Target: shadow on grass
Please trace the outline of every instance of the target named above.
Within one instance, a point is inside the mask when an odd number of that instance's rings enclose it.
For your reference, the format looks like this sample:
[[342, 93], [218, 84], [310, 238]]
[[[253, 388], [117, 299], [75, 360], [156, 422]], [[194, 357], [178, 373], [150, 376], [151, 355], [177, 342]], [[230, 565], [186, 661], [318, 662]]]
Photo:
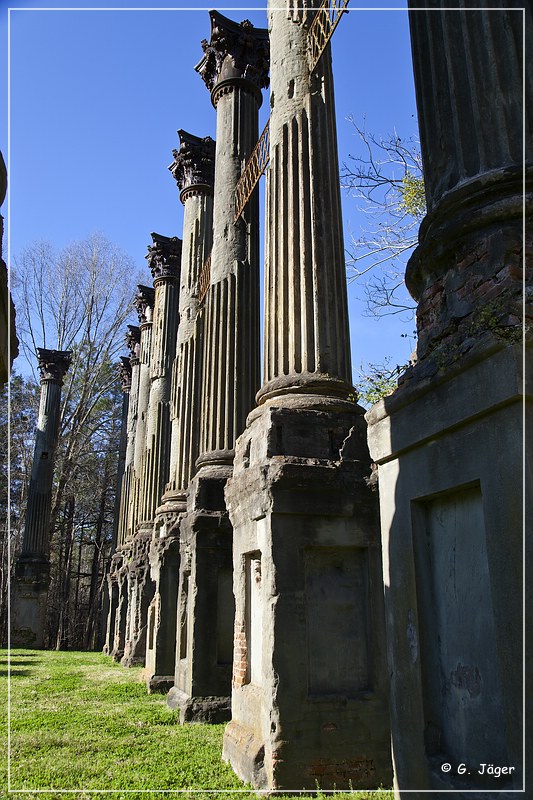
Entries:
[[[32, 674], [32, 671], [27, 669], [11, 669], [11, 677], [18, 677], [30, 675]], [[8, 677], [8, 671], [6, 670], [0, 669], [0, 677]]]
[[[30, 662], [11, 659], [10, 663], [11, 667], [16, 666], [33, 667], [35, 664], [40, 663], [41, 660], [34, 661]], [[4, 667], [8, 663], [6, 659], [0, 659], [0, 665]]]

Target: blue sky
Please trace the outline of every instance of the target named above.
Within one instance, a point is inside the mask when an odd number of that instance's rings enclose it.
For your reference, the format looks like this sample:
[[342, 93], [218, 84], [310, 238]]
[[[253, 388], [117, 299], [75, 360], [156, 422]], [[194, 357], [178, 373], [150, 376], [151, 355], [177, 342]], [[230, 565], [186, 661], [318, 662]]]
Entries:
[[[250, 19], [255, 25], [266, 27], [266, 3], [235, 2], [194, 7], [159, 0], [164, 10], [94, 10], [95, 6], [120, 8], [143, 3], [84, 2], [91, 10], [45, 10], [46, 2], [11, 2], [10, 25], [10, 148], [9, 159], [10, 213], [10, 251], [12, 255], [33, 241], [45, 238], [59, 247], [99, 230], [134, 258], [140, 269], [146, 270], [144, 258], [151, 231], [182, 236], [182, 211], [177, 188], [167, 167], [172, 162], [172, 149], [178, 146], [177, 128], [182, 128], [194, 134], [215, 136], [215, 115], [207, 90], [193, 68], [202, 56], [201, 39], [210, 37], [208, 8], [215, 7], [234, 20]], [[360, 146], [346, 117], [351, 114], [372, 132], [383, 136], [395, 130], [405, 139], [417, 131], [406, 2], [391, 2], [398, 10], [357, 10], [363, 7], [379, 8], [379, 3], [351, 1], [349, 14], [342, 19], [332, 40], [340, 161], [357, 152]], [[377, 320], [364, 316], [363, 287], [352, 283], [349, 290], [354, 377], [361, 363], [381, 360], [389, 353], [395, 362], [406, 361], [413, 344], [399, 335], [411, 332], [415, 324], [394, 318]], [[345, 239], [366, 223], [356, 200], [343, 197]], [[3, 0], [0, 16], [0, 35], [6, 44], [8, 39], [7, 1]], [[7, 59], [3, 59], [0, 102], [7, 109]], [[0, 148], [7, 160], [8, 128], [6, 115], [0, 126]], [[260, 124], [266, 121], [269, 101], [265, 92]], [[55, 7], [67, 8], [69, 3], [56, 0]], [[6, 218], [7, 201], [1, 209]]]

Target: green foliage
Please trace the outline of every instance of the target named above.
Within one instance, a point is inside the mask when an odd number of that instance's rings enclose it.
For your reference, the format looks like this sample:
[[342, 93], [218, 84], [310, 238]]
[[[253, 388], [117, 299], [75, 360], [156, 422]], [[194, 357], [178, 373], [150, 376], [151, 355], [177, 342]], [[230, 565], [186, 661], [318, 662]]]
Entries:
[[[255, 800], [257, 794], [242, 784], [220, 757], [224, 725], [178, 725], [177, 714], [168, 710], [162, 695], [147, 695], [144, 683], [140, 682], [141, 668], [125, 669], [99, 653], [33, 651], [18, 649], [11, 651], [11, 800], [31, 800], [31, 790], [45, 790], [48, 800], [95, 798], [83, 789], [114, 790], [112, 800], [141, 800], [170, 797], [161, 790], [190, 790], [173, 796], [197, 800], [202, 797], [195, 789], [212, 789], [205, 797], [214, 800], [233, 798]], [[344, 800], [393, 800], [392, 791], [374, 792], [336, 793], [334, 797]], [[0, 704], [5, 710], [7, 702], [7, 652], [0, 650]], [[1, 781], [0, 800], [7, 797], [7, 773], [4, 763]], [[4, 713], [0, 735], [5, 742], [7, 727]], [[320, 791], [318, 797], [332, 797]], [[72, 790], [66, 794], [54, 790]]]
[[364, 371], [360, 371], [358, 384], [357, 388], [359, 401], [364, 407], [369, 408], [383, 398], [393, 393], [397, 387], [398, 378], [403, 371], [409, 366], [409, 364], [390, 366], [390, 358], [386, 358], [382, 364], [377, 364], [369, 363]]
[[404, 210], [413, 217], [419, 220], [426, 214], [426, 203], [424, 183], [421, 175], [416, 175], [408, 169], [402, 177], [401, 198], [399, 201], [399, 208]]

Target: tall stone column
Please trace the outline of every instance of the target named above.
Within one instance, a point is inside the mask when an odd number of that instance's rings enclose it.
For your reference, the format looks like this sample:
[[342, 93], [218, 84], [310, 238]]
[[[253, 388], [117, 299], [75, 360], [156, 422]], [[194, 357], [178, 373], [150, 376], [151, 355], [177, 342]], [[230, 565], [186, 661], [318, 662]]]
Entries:
[[60, 418], [61, 387], [71, 360], [71, 352], [37, 348], [38, 364], [41, 377], [41, 394], [32, 471], [28, 491], [28, 498], [22, 552], [16, 564], [13, 597], [11, 639], [11, 645], [41, 647], [44, 643], [44, 635], [46, 616], [46, 600], [49, 583], [50, 562], [49, 558], [50, 534], [49, 530], [55, 457], [58, 441]]
[[[418, 362], [404, 375], [396, 392], [368, 413], [370, 451], [378, 466], [391, 685], [391, 712], [396, 797], [409, 798], [414, 789], [467, 798], [493, 792], [505, 798], [533, 782], [529, 753], [533, 750], [530, 726], [523, 741], [523, 631], [531, 632], [532, 593], [523, 594], [523, 568], [531, 565], [532, 526], [523, 527], [522, 508], [531, 506], [531, 447], [522, 432], [531, 407], [531, 342], [521, 326], [533, 317], [527, 301], [531, 291], [533, 242], [530, 221], [533, 195], [533, 63], [523, 54], [523, 43], [533, 39], [532, 8], [512, 3], [475, 3], [455, 10], [440, 2], [410, 2], [410, 28], [428, 212], [420, 227], [419, 242], [407, 266], [406, 283], [417, 302]], [[526, 694], [526, 713], [533, 714], [530, 694]]]
[[178, 320], [179, 283], [182, 243], [177, 237], [168, 237], [152, 232], [152, 242], [147, 257], [154, 281], [154, 305], [151, 349], [149, 370], [150, 382], [144, 451], [142, 455], [138, 502], [138, 520], [133, 536], [132, 554], [129, 570], [130, 596], [128, 615], [128, 626], [122, 665], [127, 666], [137, 663], [145, 663], [147, 644], [148, 610], [154, 596], [155, 585], [150, 575], [149, 552], [157, 508], [160, 503], [168, 477], [170, 450], [170, 398], [172, 367], [175, 355]]
[[186, 509], [186, 490], [194, 472], [199, 450], [199, 427], [196, 421], [200, 416], [201, 364], [203, 317], [199, 312], [198, 284], [201, 270], [212, 250], [213, 238], [213, 197], [215, 154], [215, 143], [210, 137], [200, 138], [179, 130], [180, 149], [174, 152], [174, 161], [170, 168], [180, 190], [180, 199], [184, 206], [183, 243], [180, 296], [180, 325], [178, 330], [177, 349], [174, 367], [172, 405], [172, 436], [170, 466], [170, 480], [165, 497], [175, 503], [180, 503], [182, 511]]
[[154, 298], [154, 288], [142, 285], [138, 285], [134, 303], [138, 316], [140, 327], [128, 326], [128, 336], [127, 343], [130, 348], [132, 367], [132, 391], [130, 397], [130, 412], [128, 423], [128, 437], [125, 476], [126, 485], [122, 497], [119, 536], [120, 550], [117, 554], [116, 569], [119, 591], [119, 597], [115, 628], [115, 641], [112, 654], [115, 660], [121, 660], [124, 655], [126, 643], [135, 618], [134, 588], [136, 584], [133, 554], [133, 540], [139, 514], [142, 459], [146, 444], [146, 430], [150, 385], [150, 356], [151, 352]]
[[345, 271], [330, 46], [311, 75], [308, 64], [308, 31], [314, 15], [311, 3], [290, 3], [286, 13], [272, 0], [268, 12], [271, 55], [270, 163], [267, 174], [264, 383], [257, 395], [260, 406], [249, 415], [246, 430], [237, 442], [234, 471], [226, 487], [226, 500], [234, 532], [233, 549], [235, 611], [232, 719], [225, 732], [223, 755], [241, 778], [265, 789], [370, 788], [391, 783], [387, 682], [377, 499], [366, 483], [371, 471], [362, 409], [353, 401]]
[[138, 290], [134, 302], [138, 314], [140, 326], [140, 339], [138, 351], [139, 364], [137, 406], [135, 418], [131, 421], [134, 432], [132, 430], [133, 462], [133, 496], [130, 504], [125, 535], [125, 541], [131, 541], [139, 520], [142, 508], [142, 497], [140, 493], [143, 468], [143, 457], [146, 449], [147, 441], [146, 436], [151, 382], [150, 373], [153, 321], [155, 294], [153, 287], [138, 285]]
[[186, 507], [186, 492], [198, 453], [203, 316], [199, 314], [198, 283], [200, 271], [211, 250], [215, 143], [210, 137], [200, 138], [179, 130], [180, 149], [173, 151], [174, 161], [170, 168], [180, 190], [180, 198], [184, 205], [183, 240], [179, 300], [179, 323], [172, 377], [170, 412], [171, 428], [169, 478], [162, 504], [157, 510], [155, 527], [150, 552], [151, 576], [156, 588], [149, 612], [149, 631], [146, 659], [146, 677], [149, 691], [168, 691], [174, 683], [179, 565], [179, 520]]
[[224, 483], [231, 474], [236, 437], [242, 432], [259, 383], [259, 240], [258, 197], [252, 198], [241, 220], [234, 222], [234, 193], [244, 165], [258, 139], [258, 110], [262, 101], [261, 90], [268, 82], [268, 39], [266, 30], [256, 29], [247, 21], [236, 23], [211, 10], [211, 38], [202, 42], [204, 56], [196, 68], [206, 84], [217, 114], [213, 225], [210, 284], [204, 311], [204, 348], [202, 374], [202, 411], [198, 471], [189, 486], [187, 515], [181, 521], [181, 555], [175, 687], [169, 693], [169, 705], [180, 708], [181, 721], [191, 719], [219, 721], [229, 718], [232, 647], [231, 634], [234, 610], [231, 582], [231, 531], [223, 496]]
[[[130, 359], [122, 356], [118, 369], [121, 379], [122, 399], [121, 428], [118, 457], [114, 520], [113, 524], [112, 545], [113, 557], [116, 553], [118, 544], [118, 532], [120, 519], [121, 501], [125, 469], [127, 445], [129, 406], [132, 378], [132, 368]], [[103, 649], [104, 654], [109, 655], [113, 651], [116, 616], [118, 604], [118, 593], [117, 578], [112, 559], [107, 577], [107, 585], [104, 591], [102, 613], [105, 629]]]

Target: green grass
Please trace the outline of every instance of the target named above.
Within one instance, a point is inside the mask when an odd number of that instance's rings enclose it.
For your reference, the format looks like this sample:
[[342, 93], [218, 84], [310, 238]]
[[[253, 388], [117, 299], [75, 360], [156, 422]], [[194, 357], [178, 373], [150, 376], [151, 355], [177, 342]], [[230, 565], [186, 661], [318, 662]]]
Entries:
[[[144, 683], [140, 682], [140, 668], [125, 669], [99, 653], [34, 651], [17, 649], [11, 652], [11, 793], [7, 794], [7, 764], [3, 761], [0, 776], [0, 800], [40, 798], [47, 800], [99, 799], [106, 800], [151, 800], [158, 798], [221, 800], [250, 800], [258, 795], [242, 784], [220, 757], [224, 725], [178, 725], [176, 713], [169, 711], [162, 695], [147, 695]], [[0, 735], [7, 748], [7, 651], [0, 650], [0, 700], [1, 704]], [[392, 793], [339, 793], [333, 796], [338, 799], [364, 800], [392, 800]], [[116, 790], [111, 794], [88, 794], [80, 789]], [[52, 790], [43, 794], [31, 794], [32, 790]], [[197, 789], [214, 790], [202, 796]], [[179, 794], [161, 790], [182, 790]], [[226, 790], [242, 790], [237, 795]]]

